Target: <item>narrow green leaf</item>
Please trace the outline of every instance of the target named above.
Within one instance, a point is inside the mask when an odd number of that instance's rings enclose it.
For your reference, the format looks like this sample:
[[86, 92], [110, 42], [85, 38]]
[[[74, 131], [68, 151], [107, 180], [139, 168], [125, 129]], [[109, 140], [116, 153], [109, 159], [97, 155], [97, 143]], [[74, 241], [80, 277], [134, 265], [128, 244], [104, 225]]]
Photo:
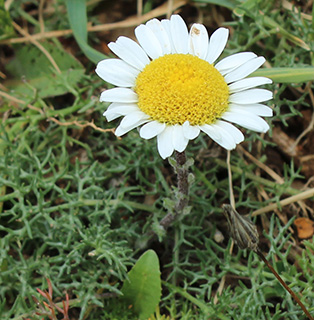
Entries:
[[286, 67], [288, 68], [272, 68], [266, 69], [266, 68], [255, 71], [251, 76], [264, 76], [269, 78], [278, 83], [297, 83], [306, 82], [314, 80], [314, 67], [308, 67], [292, 68]]
[[155, 310], [160, 301], [161, 295], [161, 284], [159, 262], [157, 255], [153, 250], [148, 250], [142, 255], [128, 274], [129, 280], [125, 281], [121, 290], [124, 295], [124, 298], [127, 303], [133, 306], [135, 312], [139, 317], [139, 319], [147, 319]]
[[220, 6], [225, 7], [231, 10], [235, 9], [238, 3], [238, 1], [236, 0], [196, 0], [193, 2], [199, 3], [203, 3], [219, 5]]
[[92, 62], [97, 63], [102, 60], [108, 57], [94, 49], [88, 45], [87, 40], [87, 21], [86, 4], [85, 0], [66, 0], [69, 22], [76, 40], [81, 49], [84, 53]]

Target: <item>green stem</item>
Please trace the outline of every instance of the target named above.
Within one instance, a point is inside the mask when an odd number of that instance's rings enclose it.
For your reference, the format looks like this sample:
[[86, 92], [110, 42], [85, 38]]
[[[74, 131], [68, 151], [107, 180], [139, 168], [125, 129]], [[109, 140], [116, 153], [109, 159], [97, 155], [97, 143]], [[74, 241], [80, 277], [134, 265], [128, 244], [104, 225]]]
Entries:
[[204, 313], [208, 314], [208, 319], [211, 319], [212, 317], [216, 317], [215, 319], [227, 320], [231, 318], [227, 317], [221, 313], [216, 311], [214, 308], [201, 301], [190, 294], [185, 290], [162, 280], [162, 284], [170, 289], [175, 293], [179, 294], [201, 309]]

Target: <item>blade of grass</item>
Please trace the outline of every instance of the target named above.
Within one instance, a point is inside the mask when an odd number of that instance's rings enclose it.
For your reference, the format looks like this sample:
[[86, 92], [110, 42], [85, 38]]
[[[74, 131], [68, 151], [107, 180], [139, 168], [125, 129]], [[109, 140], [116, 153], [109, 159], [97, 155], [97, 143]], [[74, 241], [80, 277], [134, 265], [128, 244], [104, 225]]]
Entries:
[[283, 68], [279, 68], [261, 69], [253, 73], [251, 76], [264, 76], [269, 78], [278, 83], [295, 83], [306, 82], [314, 80], [314, 67], [308, 67], [292, 68], [287, 67]]
[[227, 8], [231, 10], [235, 9], [237, 5], [238, 4], [236, 0], [197, 0], [193, 2], [200, 3], [212, 4], [222, 6]]
[[108, 58], [103, 54], [89, 46], [87, 42], [87, 21], [86, 4], [85, 0], [66, 0], [67, 9], [70, 25], [73, 31], [74, 36], [77, 42], [81, 49], [88, 58], [90, 60], [95, 63], [97, 63], [101, 60]]

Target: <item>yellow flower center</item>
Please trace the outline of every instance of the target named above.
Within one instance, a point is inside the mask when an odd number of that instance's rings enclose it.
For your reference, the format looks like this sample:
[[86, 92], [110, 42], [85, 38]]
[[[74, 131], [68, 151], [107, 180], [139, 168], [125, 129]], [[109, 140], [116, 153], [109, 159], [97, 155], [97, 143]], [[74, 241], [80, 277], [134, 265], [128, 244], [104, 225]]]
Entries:
[[182, 124], [186, 121], [193, 125], [213, 124], [228, 108], [229, 93], [228, 86], [223, 77], [213, 65], [195, 56], [188, 54], [168, 54], [154, 60], [143, 69], [136, 79], [135, 91], [139, 97], [138, 106], [143, 112], [149, 115], [152, 119], [169, 125]]

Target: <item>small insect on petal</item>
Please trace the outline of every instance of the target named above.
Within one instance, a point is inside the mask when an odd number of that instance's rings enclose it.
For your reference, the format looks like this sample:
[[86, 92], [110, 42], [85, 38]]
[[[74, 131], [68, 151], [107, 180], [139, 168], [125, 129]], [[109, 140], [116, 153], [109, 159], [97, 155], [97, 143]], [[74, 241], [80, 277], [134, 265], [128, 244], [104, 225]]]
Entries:
[[231, 236], [236, 244], [242, 249], [250, 249], [257, 253], [258, 249], [259, 237], [256, 227], [250, 220], [245, 217], [241, 216], [237, 211], [233, 209], [231, 205], [224, 204], [222, 205], [223, 213], [227, 220]]

